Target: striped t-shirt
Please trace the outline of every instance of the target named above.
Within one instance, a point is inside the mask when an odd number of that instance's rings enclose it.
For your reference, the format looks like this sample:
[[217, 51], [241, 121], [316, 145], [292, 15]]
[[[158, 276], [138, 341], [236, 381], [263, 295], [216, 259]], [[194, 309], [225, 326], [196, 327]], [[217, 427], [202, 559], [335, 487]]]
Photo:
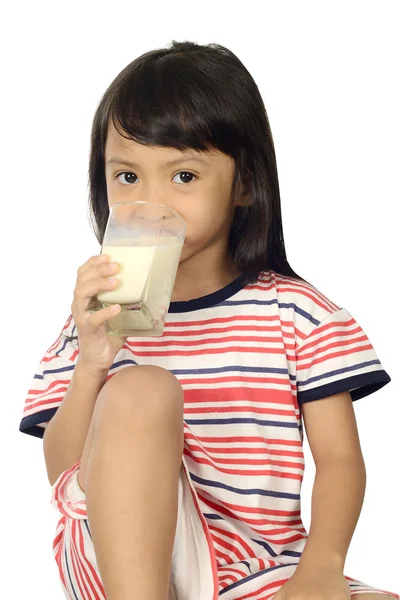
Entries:
[[[373, 393], [391, 381], [365, 332], [349, 312], [338, 306], [311, 284], [270, 270], [261, 272], [256, 283], [245, 284], [242, 275], [217, 292], [185, 302], [171, 302], [162, 337], [129, 337], [113, 363], [109, 375], [131, 365], [157, 365], [170, 371], [179, 379], [184, 391], [184, 457], [212, 542], [213, 559], [218, 575], [219, 594], [226, 598], [240, 597], [259, 592], [280, 579], [280, 567], [298, 564], [307, 538], [300, 511], [300, 490], [304, 472], [302, 404], [348, 390], [353, 401]], [[61, 332], [39, 363], [26, 399], [19, 431], [42, 438], [44, 429], [62, 402], [77, 360], [79, 348], [77, 339], [67, 340], [66, 336], [76, 336], [76, 326], [70, 314]], [[366, 584], [356, 589], [381, 591]], [[361, 583], [353, 579], [350, 584], [355, 587]]]

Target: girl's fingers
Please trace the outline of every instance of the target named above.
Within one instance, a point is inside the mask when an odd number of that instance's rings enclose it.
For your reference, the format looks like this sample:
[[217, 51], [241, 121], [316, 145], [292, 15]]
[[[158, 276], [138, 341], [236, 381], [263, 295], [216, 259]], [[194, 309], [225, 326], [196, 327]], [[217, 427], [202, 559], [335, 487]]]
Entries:
[[89, 314], [86, 319], [87, 325], [88, 323], [91, 328], [96, 329], [100, 327], [108, 320], [119, 312], [120, 308], [118, 304], [118, 309], [114, 309], [115, 304], [111, 306], [107, 307], [95, 312]]
[[82, 265], [77, 269], [77, 280], [83, 275], [87, 276], [86, 275], [88, 271], [99, 266], [108, 262], [110, 258], [105, 253], [100, 255], [95, 255], [90, 258]]
[[115, 278], [107, 279], [109, 278], [100, 277], [102, 278], [91, 279], [83, 283], [77, 284], [74, 291], [74, 297], [71, 308], [74, 314], [74, 318], [78, 325], [84, 325], [86, 321], [86, 313], [93, 295], [94, 297], [99, 291], [106, 290], [113, 290], [117, 285], [119, 281]]

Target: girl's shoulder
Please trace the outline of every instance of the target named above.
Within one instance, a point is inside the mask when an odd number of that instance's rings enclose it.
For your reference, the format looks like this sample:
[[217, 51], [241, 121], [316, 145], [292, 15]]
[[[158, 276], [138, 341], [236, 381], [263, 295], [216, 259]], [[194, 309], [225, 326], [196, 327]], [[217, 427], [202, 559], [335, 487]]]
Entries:
[[297, 396], [299, 404], [344, 392], [349, 390], [352, 400], [357, 400], [376, 391], [391, 381], [390, 376], [384, 368], [366, 331], [347, 309], [334, 302], [331, 297], [309, 282], [292, 277], [283, 276], [274, 272], [267, 272], [264, 279], [266, 288], [276, 299], [276, 304], [289, 359], [295, 363]]
[[282, 318], [287, 322], [292, 323], [294, 328], [300, 333], [300, 337], [307, 336], [313, 329], [326, 319], [337, 314], [345, 309], [334, 301], [331, 296], [325, 293], [308, 281], [294, 277], [283, 275], [272, 270], [261, 272], [259, 278], [258, 282], [262, 289], [273, 298], [275, 298], [278, 310]]

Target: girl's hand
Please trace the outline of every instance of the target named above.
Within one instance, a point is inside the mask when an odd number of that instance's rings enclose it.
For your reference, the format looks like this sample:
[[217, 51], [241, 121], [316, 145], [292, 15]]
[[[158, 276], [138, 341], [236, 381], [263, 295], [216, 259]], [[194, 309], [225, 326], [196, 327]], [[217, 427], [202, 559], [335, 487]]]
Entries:
[[116, 275], [120, 266], [112, 267], [108, 256], [103, 254], [94, 256], [87, 260], [78, 270], [77, 282], [74, 291], [74, 297], [71, 307], [72, 315], [76, 324], [79, 343], [79, 363], [84, 365], [90, 370], [98, 374], [107, 373], [118, 353], [128, 337], [111, 336], [106, 333], [104, 323], [120, 311], [113, 312], [110, 306], [93, 313], [87, 311], [91, 298], [101, 290], [110, 290], [116, 287], [118, 280], [111, 282], [106, 278]]
[[351, 596], [350, 586], [341, 571], [334, 567], [317, 565], [297, 570], [272, 598], [274, 600], [350, 600]]

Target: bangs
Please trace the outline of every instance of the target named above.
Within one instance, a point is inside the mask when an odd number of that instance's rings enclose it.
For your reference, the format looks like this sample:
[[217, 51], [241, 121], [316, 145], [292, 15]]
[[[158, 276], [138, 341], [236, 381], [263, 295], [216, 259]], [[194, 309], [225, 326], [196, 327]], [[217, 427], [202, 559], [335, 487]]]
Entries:
[[196, 65], [196, 61], [192, 58], [181, 55], [161, 56], [157, 61], [151, 60], [145, 61], [130, 72], [115, 89], [104, 124], [107, 129], [110, 119], [121, 136], [145, 145], [171, 147], [183, 151], [190, 149], [205, 151], [219, 150], [237, 159], [240, 155], [240, 147], [245, 143], [235, 122], [229, 120], [229, 115], [235, 114], [232, 97], [234, 91], [229, 85], [223, 90], [220, 85], [214, 84], [210, 72], [206, 73]]

